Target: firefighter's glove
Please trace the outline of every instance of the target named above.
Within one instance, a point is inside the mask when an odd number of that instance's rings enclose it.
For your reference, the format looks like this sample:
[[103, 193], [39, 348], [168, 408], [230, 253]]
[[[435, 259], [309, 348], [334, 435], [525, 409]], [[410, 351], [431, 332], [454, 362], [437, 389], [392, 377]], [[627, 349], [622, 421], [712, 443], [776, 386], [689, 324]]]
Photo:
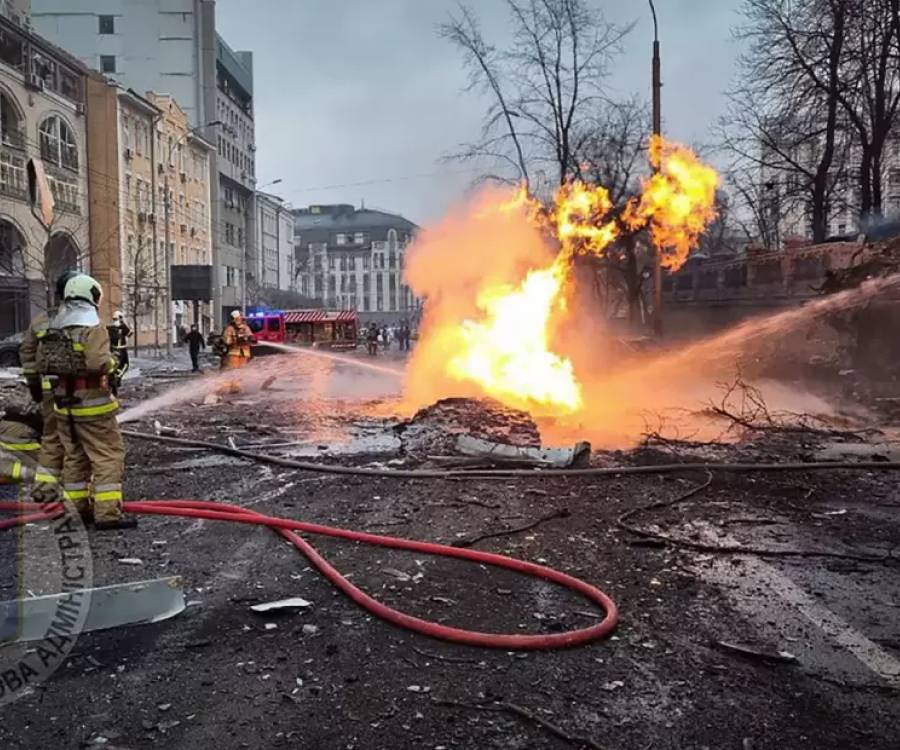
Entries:
[[62, 490], [59, 484], [55, 483], [40, 483], [33, 486], [31, 493], [31, 498], [35, 503], [44, 504], [48, 504], [58, 502], [62, 499]]

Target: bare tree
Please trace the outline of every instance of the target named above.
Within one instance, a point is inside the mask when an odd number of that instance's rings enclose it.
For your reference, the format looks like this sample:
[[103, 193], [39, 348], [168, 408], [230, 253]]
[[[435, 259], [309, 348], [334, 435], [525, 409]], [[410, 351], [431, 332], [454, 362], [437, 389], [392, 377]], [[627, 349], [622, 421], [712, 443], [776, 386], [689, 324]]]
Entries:
[[129, 246], [126, 253], [127, 263], [122, 278], [122, 302], [124, 315], [132, 322], [133, 346], [136, 357], [138, 352], [138, 343], [141, 319], [153, 311], [161, 292], [161, 284], [157, 274], [154, 244], [139, 234], [136, 239], [136, 244]]
[[827, 233], [830, 194], [834, 192], [836, 157], [841, 151], [842, 124], [840, 119], [842, 82], [841, 76], [850, 21], [857, 0], [744, 0], [743, 10], [744, 22], [735, 32], [736, 37], [748, 45], [739, 62], [741, 71], [739, 82], [729, 95], [730, 107], [720, 129], [723, 146], [734, 158], [736, 164], [753, 165], [764, 173], [763, 184], [773, 178], [781, 183], [783, 201], [796, 201], [809, 210], [814, 241], [824, 241]]
[[32, 300], [47, 310], [52, 310], [56, 302], [54, 298], [56, 280], [64, 271], [88, 265], [90, 257], [90, 247], [80, 248], [73, 239], [87, 223], [86, 216], [74, 223], [70, 218], [58, 211], [48, 226], [33, 224], [17, 249], [21, 258], [22, 268], [37, 272], [42, 283], [44, 294], [43, 300]]
[[509, 49], [500, 50], [485, 41], [475, 15], [465, 5], [440, 28], [440, 34], [461, 50], [470, 74], [469, 88], [486, 91], [491, 99], [479, 142], [464, 145], [455, 158], [489, 160], [507, 168], [506, 173], [489, 174], [487, 178], [503, 182], [523, 183], [530, 191], [532, 170], [552, 168], [558, 185], [581, 176], [581, 154], [592, 136], [591, 121], [596, 115], [597, 105], [606, 100], [603, 85], [608, 66], [632, 26], [621, 27], [609, 22], [584, 0], [505, 0], [512, 20], [513, 39]]
[[859, 209], [862, 217], [883, 215], [883, 161], [885, 145], [895, 123], [900, 102], [900, 0], [854, 0], [849, 18], [847, 46], [841, 70], [843, 82], [839, 98], [857, 137], [860, 151], [859, 170]]

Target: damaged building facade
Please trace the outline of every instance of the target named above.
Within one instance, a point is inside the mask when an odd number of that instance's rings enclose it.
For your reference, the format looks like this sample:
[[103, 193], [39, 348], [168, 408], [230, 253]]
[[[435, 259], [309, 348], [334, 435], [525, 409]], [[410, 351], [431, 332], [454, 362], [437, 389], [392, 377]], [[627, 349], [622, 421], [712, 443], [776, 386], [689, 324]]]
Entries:
[[[34, 315], [48, 308], [53, 278], [70, 266], [91, 270], [88, 218], [87, 137], [84, 94], [86, 69], [66, 53], [32, 33], [28, 27], [27, 17], [8, 4], [0, 16], [0, 187], [0, 338], [24, 329]], [[42, 162], [55, 203], [55, 215], [47, 227], [30, 208], [26, 169], [29, 158]]]
[[419, 227], [402, 216], [382, 211], [355, 207], [349, 204], [316, 205], [294, 210], [294, 236], [298, 291], [305, 297], [315, 299], [325, 308], [358, 310], [363, 321], [392, 322], [417, 319], [422, 305], [404, 282], [403, 273], [406, 253]]

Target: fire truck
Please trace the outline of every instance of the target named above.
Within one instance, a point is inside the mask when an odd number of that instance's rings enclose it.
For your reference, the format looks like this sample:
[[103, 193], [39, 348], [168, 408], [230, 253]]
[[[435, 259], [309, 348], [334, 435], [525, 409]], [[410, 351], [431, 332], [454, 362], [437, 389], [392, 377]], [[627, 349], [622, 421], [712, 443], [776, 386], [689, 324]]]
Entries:
[[247, 323], [255, 335], [256, 343], [253, 348], [253, 354], [271, 353], [278, 350], [266, 344], [281, 344], [342, 350], [355, 349], [358, 341], [359, 319], [356, 311], [348, 310], [333, 311], [318, 309], [288, 310], [255, 312], [246, 316]]

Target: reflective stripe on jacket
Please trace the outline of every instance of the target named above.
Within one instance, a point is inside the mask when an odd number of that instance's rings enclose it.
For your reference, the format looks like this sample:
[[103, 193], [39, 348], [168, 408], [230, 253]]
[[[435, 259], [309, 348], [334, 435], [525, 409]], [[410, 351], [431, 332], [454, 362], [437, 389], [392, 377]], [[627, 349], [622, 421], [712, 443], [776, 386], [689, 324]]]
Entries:
[[[91, 387], [68, 389], [70, 381], [62, 376], [56, 385], [54, 393], [54, 411], [59, 417], [76, 421], [93, 421], [109, 417], [118, 411], [119, 403], [108, 387]], [[76, 379], [86, 379], [91, 376], [105, 375], [115, 370], [117, 360], [110, 354], [108, 333], [104, 325], [96, 326], [66, 326], [65, 330], [73, 341], [73, 348], [84, 353], [85, 361], [85, 372], [80, 374]]]

